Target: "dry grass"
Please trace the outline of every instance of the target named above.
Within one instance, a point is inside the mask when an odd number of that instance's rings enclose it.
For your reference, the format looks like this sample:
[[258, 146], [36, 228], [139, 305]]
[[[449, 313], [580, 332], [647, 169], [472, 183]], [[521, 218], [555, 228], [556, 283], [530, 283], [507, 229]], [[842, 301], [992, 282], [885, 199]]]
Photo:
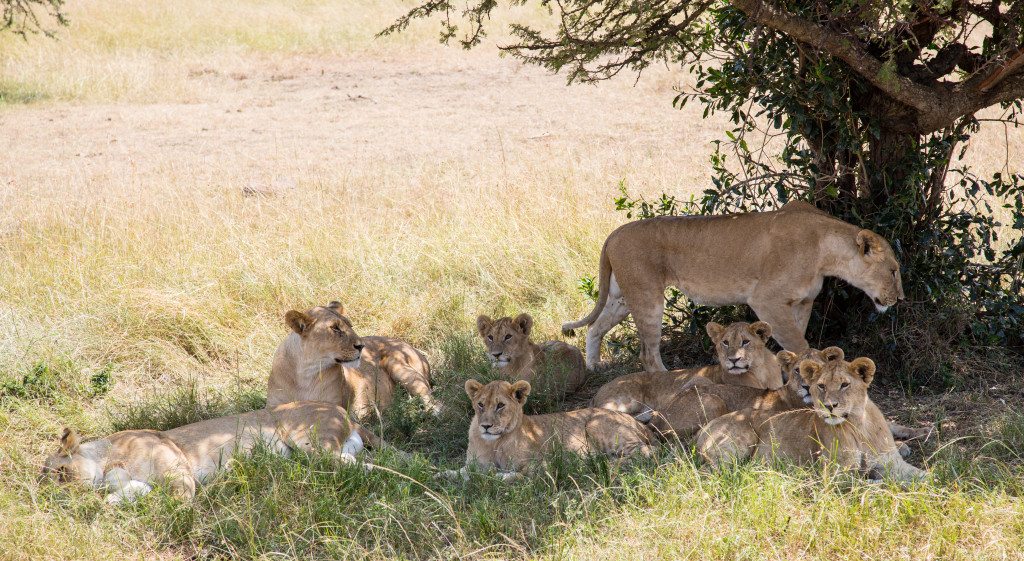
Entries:
[[[436, 362], [448, 337], [467, 337], [476, 313], [527, 310], [536, 316], [540, 333], [554, 335], [560, 321], [581, 315], [589, 305], [575, 290], [577, 279], [593, 272], [602, 239], [622, 218], [610, 206], [621, 180], [637, 193], [698, 194], [707, 182], [709, 142], [727, 125], [721, 118], [702, 120], [696, 104], [678, 112], [670, 107], [674, 87], [687, 79], [680, 71], [660, 69], [646, 74], [635, 87], [629, 78], [593, 87], [566, 87], [562, 79], [498, 56], [492, 45], [470, 53], [436, 46], [436, 27], [423, 24], [396, 38], [374, 39], [372, 35], [411, 4], [394, 0], [306, 1], [247, 0], [241, 3], [116, 0], [74, 3], [71, 27], [56, 40], [0, 38], [0, 134], [7, 140], [0, 169], [0, 381], [20, 380], [35, 367], [48, 371], [53, 387], [27, 399], [0, 399], [0, 516], [6, 526], [0, 558], [107, 558], [180, 555], [176, 545], [146, 545], [130, 532], [138, 527], [75, 496], [55, 509], [32, 480], [32, 471], [61, 425], [69, 422], [96, 434], [110, 428], [110, 411], [195, 380], [204, 391], [262, 386], [286, 309], [344, 299], [359, 332], [398, 334], [428, 348]], [[616, 529], [608, 538], [593, 538], [585, 524], [565, 531], [577, 548], [651, 542], [657, 536], [682, 538], [685, 530], [632, 523], [653, 508], [690, 509], [707, 502], [660, 504], [653, 499], [596, 526]], [[976, 168], [992, 170], [1024, 157], [1024, 131], [989, 127], [976, 137], [969, 155]], [[975, 505], [981, 522], [1007, 506], [1000, 496]], [[95, 396], [95, 377], [107, 371], [112, 379], [110, 392]], [[502, 15], [539, 21], [541, 11]], [[931, 519], [923, 528], [940, 531], [944, 519]]]

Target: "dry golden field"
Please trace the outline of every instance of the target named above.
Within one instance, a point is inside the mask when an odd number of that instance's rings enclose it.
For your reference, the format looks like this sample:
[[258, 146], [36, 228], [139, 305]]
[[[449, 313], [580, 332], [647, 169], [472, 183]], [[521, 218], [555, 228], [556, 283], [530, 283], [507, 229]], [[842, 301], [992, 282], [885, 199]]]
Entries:
[[[0, 37], [0, 336], [0, 382], [17, 383], [33, 373], [42, 380], [37, 394], [0, 399], [0, 559], [215, 557], [193, 534], [169, 531], [171, 514], [104, 509], [83, 494], [61, 495], [34, 482], [37, 466], [64, 424], [102, 435], [123, 410], [194, 384], [203, 395], [226, 395], [241, 388], [261, 391], [286, 310], [341, 299], [360, 333], [400, 335], [427, 349], [433, 362], [444, 365], [450, 339], [470, 341], [476, 314], [531, 311], [542, 335], [556, 336], [558, 324], [590, 309], [575, 287], [580, 277], [594, 273], [603, 236], [625, 219], [610, 202], [623, 182], [636, 194], [699, 194], [708, 183], [710, 143], [728, 126], [723, 118], [702, 119], [699, 104], [673, 110], [674, 89], [688, 84], [685, 72], [664, 68], [594, 86], [565, 86], [564, 79], [499, 55], [494, 38], [471, 52], [437, 45], [436, 25], [420, 23], [398, 37], [373, 37], [412, 3], [394, 0], [300, 1], [84, 0], [69, 4], [72, 25], [55, 39]], [[845, 558], [865, 549], [865, 558], [1020, 558], [1024, 529], [1019, 472], [1013, 490], [955, 484], [905, 491], [887, 488], [819, 491], [814, 477], [747, 471], [727, 482], [665, 459], [627, 499], [584, 497], [542, 537], [452, 538], [450, 546], [424, 545], [422, 557], [691, 558]], [[281, 544], [235, 552], [244, 557], [403, 557], [377, 542], [358, 539], [336, 550], [289, 538], [306, 530], [283, 525]], [[993, 171], [1024, 160], [1024, 131], [989, 126], [976, 136], [967, 157], [979, 171]], [[542, 10], [518, 10], [501, 17], [543, 21]], [[729, 489], [757, 490], [754, 500], [731, 496]], [[379, 535], [402, 535], [399, 524]], [[765, 520], [792, 526], [759, 528]]]

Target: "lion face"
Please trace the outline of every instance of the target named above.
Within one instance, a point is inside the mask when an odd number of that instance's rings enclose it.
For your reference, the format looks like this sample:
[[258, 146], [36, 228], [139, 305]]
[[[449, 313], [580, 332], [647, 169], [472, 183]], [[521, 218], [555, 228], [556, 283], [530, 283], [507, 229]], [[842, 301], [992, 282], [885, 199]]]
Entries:
[[523, 313], [514, 318], [504, 317], [494, 320], [485, 315], [479, 316], [477, 320], [478, 331], [487, 349], [488, 359], [494, 367], [505, 367], [520, 356], [529, 345], [529, 337], [533, 324], [532, 317], [528, 314]]
[[829, 425], [839, 425], [854, 417], [858, 418], [863, 416], [867, 399], [867, 391], [875, 372], [875, 365], [871, 359], [862, 357], [848, 363], [839, 357], [822, 364], [818, 361], [805, 359], [800, 362], [800, 374], [808, 384], [815, 411]]
[[80, 438], [74, 430], [65, 427], [61, 436], [58, 451], [45, 459], [40, 478], [62, 484], [73, 483], [89, 483], [93, 481], [94, 462], [78, 454], [80, 445]]
[[332, 302], [325, 307], [321, 306], [312, 308], [303, 313], [295, 310], [288, 311], [284, 319], [291, 329], [300, 336], [302, 353], [301, 362], [304, 368], [317, 367], [323, 369], [338, 364], [352, 368], [359, 367], [363, 345], [360, 338], [355, 332], [349, 319], [343, 315], [344, 311], [340, 303]]
[[735, 322], [726, 327], [714, 322], [709, 322], [706, 327], [707, 332], [715, 345], [716, 351], [721, 367], [730, 374], [741, 375], [770, 361], [773, 355], [766, 347], [766, 342], [771, 336], [771, 327], [765, 322], [759, 321], [752, 324], [744, 322]]
[[883, 312], [904, 298], [900, 272], [900, 265], [889, 243], [882, 236], [865, 229], [859, 231], [856, 237], [858, 256], [851, 264], [851, 282], [866, 293], [872, 300], [877, 310]]
[[779, 360], [788, 389], [800, 398], [807, 404], [813, 404], [813, 399], [810, 394], [810, 385], [803, 377], [800, 372], [800, 363], [806, 359], [813, 360], [823, 364], [835, 360], [842, 360], [844, 356], [843, 350], [838, 347], [829, 347], [823, 350], [809, 349], [799, 354], [784, 350], [779, 352], [777, 356]]
[[474, 408], [474, 425], [480, 432], [480, 437], [487, 441], [493, 441], [505, 434], [518, 428], [523, 416], [523, 407], [531, 390], [530, 382], [520, 381], [512, 383], [505, 381], [494, 381], [484, 385], [475, 380], [471, 379], [465, 382], [465, 389]]

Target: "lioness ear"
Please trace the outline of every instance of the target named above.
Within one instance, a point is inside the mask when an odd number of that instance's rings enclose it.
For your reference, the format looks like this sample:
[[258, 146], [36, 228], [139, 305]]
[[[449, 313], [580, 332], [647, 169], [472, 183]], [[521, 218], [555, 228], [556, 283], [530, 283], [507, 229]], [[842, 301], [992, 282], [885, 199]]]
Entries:
[[718, 341], [721, 337], [725, 330], [725, 327], [720, 324], [716, 322], [708, 322], [706, 326], [706, 331], [710, 338], [714, 341]]
[[313, 319], [304, 313], [296, 310], [290, 310], [285, 315], [285, 322], [293, 331], [301, 335], [313, 324]]
[[467, 379], [465, 383], [465, 390], [468, 396], [471, 400], [475, 398], [476, 393], [483, 387], [482, 383], [473, 379]]
[[840, 361], [844, 360], [845, 356], [844, 352], [841, 348], [834, 346], [829, 347], [821, 351], [824, 358], [827, 362]]
[[797, 354], [791, 351], [785, 350], [781, 350], [776, 356], [785, 371], [792, 367], [798, 356]]
[[767, 343], [769, 338], [771, 337], [772, 331], [771, 326], [767, 323], [763, 321], [757, 321], [750, 325], [749, 330], [751, 333], [759, 337], [763, 342]]
[[531, 391], [531, 386], [529, 382], [524, 380], [515, 381], [511, 386], [511, 391], [512, 395], [521, 405], [525, 403]]
[[60, 448], [62, 452], [68, 455], [72, 455], [78, 451], [81, 439], [77, 432], [73, 429], [69, 428], [64, 428], [60, 438]]
[[493, 323], [493, 320], [489, 316], [485, 315], [480, 315], [477, 319], [477, 325], [478, 331], [481, 336], [484, 336], [487, 329], [489, 329]]
[[873, 379], [876, 369], [875, 363], [869, 358], [864, 357], [860, 357], [852, 361], [850, 366], [854, 373], [862, 379], [866, 385], [870, 385]]
[[512, 321], [516, 326], [524, 335], [529, 336], [533, 325], [533, 319], [528, 313], [521, 313]]
[[812, 384], [821, 373], [822, 369], [822, 365], [816, 361], [809, 359], [805, 359], [800, 362], [799, 368], [800, 374], [806, 383]]
[[338, 301], [332, 301], [326, 306], [336, 312], [340, 315], [344, 315], [344, 308], [342, 304]]
[[881, 236], [867, 229], [861, 229], [856, 236], [856, 243], [862, 255], [868, 255], [882, 250]]

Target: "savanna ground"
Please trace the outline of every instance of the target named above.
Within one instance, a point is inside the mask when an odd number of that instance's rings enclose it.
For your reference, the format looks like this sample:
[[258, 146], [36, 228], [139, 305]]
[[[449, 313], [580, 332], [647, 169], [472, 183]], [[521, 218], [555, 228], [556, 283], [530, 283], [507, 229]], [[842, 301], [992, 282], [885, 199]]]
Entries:
[[[560, 322], [583, 315], [591, 304], [575, 289], [581, 276], [594, 274], [603, 236], [625, 219], [610, 203], [623, 181], [634, 194], [699, 194], [707, 182], [709, 145], [727, 125], [721, 117], [702, 119], [698, 104], [674, 111], [670, 100], [688, 78], [679, 70], [661, 69], [595, 86], [565, 86], [563, 79], [499, 56], [492, 43], [469, 53], [436, 45], [436, 27], [422, 24], [395, 38], [372, 37], [410, 4], [390, 0], [225, 2], [108, 0], [75, 2], [58, 40], [0, 38], [0, 281], [0, 558], [493, 558], [628, 559], [841, 558], [999, 559], [1024, 557], [1023, 410], [1015, 371], [999, 377], [999, 363], [970, 390], [908, 396], [891, 388], [874, 396], [904, 423], [938, 422], [940, 429], [911, 459], [933, 469], [933, 481], [909, 489], [867, 484], [824, 468], [798, 470], [749, 465], [718, 474], [706, 472], [684, 447], [634, 464], [555, 457], [549, 474], [512, 487], [478, 476], [467, 484], [436, 482], [434, 469], [462, 463], [469, 410], [460, 388], [466, 376], [487, 376], [472, 324], [477, 313], [532, 312], [540, 335], [556, 336]], [[157, 493], [127, 508], [109, 508], [93, 493], [36, 484], [38, 466], [65, 424], [95, 436], [122, 428], [162, 428], [262, 404], [272, 351], [285, 332], [284, 311], [342, 299], [359, 333], [399, 335], [426, 349], [435, 367], [435, 387], [450, 407], [440, 420], [427, 417], [407, 398], [376, 427], [415, 459], [378, 458], [390, 471], [361, 474], [316, 455], [286, 460], [258, 452], [185, 503]], [[1024, 158], [1024, 131], [989, 127], [974, 138], [968, 157], [977, 170], [994, 171]], [[539, 21], [544, 13], [527, 11], [505, 16]], [[533, 403], [532, 411], [556, 410], [560, 404]]]

